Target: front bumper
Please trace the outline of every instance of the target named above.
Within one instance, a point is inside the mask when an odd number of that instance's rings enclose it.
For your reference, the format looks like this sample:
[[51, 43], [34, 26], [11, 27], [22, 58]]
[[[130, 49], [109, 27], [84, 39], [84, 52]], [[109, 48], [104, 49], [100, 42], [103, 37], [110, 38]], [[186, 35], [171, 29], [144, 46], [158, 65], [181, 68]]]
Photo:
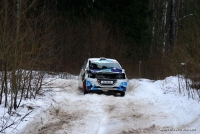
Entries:
[[128, 84], [128, 80], [126, 79], [101, 79], [91, 78], [87, 78], [86, 81], [86, 89], [87, 91], [94, 90], [101, 90], [105, 91], [112, 90], [121, 91], [125, 92], [127, 88]]

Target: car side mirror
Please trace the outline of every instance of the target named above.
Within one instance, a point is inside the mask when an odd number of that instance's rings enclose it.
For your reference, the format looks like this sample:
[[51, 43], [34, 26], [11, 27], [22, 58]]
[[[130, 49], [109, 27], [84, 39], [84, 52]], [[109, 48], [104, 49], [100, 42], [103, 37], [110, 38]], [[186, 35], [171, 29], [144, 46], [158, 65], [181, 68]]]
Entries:
[[86, 67], [85, 72], [88, 72], [86, 73], [90, 72], [90, 71], [89, 67]]

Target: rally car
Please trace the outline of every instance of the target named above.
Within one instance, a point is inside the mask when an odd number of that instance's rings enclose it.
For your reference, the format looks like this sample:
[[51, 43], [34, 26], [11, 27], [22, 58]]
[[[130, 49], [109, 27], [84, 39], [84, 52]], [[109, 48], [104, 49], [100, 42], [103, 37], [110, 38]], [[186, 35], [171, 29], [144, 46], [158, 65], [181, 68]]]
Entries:
[[124, 96], [128, 85], [128, 80], [124, 70], [121, 66], [117, 60], [108, 58], [100, 57], [102, 58], [91, 58], [87, 59], [81, 69], [80, 73], [78, 77], [79, 83], [79, 87], [83, 89], [84, 94], [86, 94], [94, 90], [99, 90], [108, 92], [113, 92], [120, 93], [121, 96]]

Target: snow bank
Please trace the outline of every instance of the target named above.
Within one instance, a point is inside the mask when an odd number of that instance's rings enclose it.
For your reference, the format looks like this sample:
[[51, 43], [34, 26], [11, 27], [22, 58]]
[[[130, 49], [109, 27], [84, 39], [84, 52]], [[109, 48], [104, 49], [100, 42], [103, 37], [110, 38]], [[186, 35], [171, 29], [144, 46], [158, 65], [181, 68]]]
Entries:
[[[46, 78], [44, 82], [48, 83], [43, 86], [44, 93], [33, 100], [23, 101], [21, 107], [15, 112], [21, 115], [23, 115], [33, 110], [29, 115], [19, 123], [10, 128], [6, 129], [5, 133], [19, 133], [33, 134], [52, 133], [61, 134], [65, 133], [76, 134], [83, 134], [87, 133], [92, 134], [108, 134], [113, 133], [117, 134], [126, 133], [159, 133], [163, 132], [174, 133], [189, 133], [200, 133], [200, 130], [198, 126], [200, 123], [200, 105], [197, 100], [188, 98], [185, 94], [179, 94], [179, 86], [177, 77], [169, 77], [164, 80], [154, 81], [146, 79], [133, 79], [129, 80], [129, 86], [127, 91], [125, 97], [117, 97], [112, 95], [93, 93], [91, 93], [84, 95], [77, 85], [77, 80], [71, 79], [72, 80], [57, 78]], [[1, 120], [6, 111], [3, 107], [0, 107]], [[20, 117], [14, 116], [12, 118], [18, 118]]]

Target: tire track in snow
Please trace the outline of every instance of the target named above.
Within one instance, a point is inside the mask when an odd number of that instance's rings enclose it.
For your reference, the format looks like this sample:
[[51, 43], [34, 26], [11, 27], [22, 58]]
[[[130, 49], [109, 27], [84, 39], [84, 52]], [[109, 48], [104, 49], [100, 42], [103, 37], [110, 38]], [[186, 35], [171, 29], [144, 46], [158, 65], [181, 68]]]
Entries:
[[[139, 105], [137, 105], [132, 102], [127, 101], [127, 99], [125, 98], [120, 98], [110, 97], [112, 98], [107, 97], [109, 103], [106, 104], [104, 108], [106, 115], [106, 121], [104, 118], [104, 123], [102, 123], [101, 128], [98, 134], [108, 134], [113, 133], [117, 134], [126, 133], [131, 133], [135, 132], [144, 131], [144, 130], [150, 132], [155, 130], [156, 128], [157, 127], [153, 124], [149, 126], [147, 124], [146, 127], [143, 123], [144, 119], [145, 120], [149, 120], [139, 111], [141, 106]], [[139, 120], [143, 120], [143, 121], [142, 121]]]

